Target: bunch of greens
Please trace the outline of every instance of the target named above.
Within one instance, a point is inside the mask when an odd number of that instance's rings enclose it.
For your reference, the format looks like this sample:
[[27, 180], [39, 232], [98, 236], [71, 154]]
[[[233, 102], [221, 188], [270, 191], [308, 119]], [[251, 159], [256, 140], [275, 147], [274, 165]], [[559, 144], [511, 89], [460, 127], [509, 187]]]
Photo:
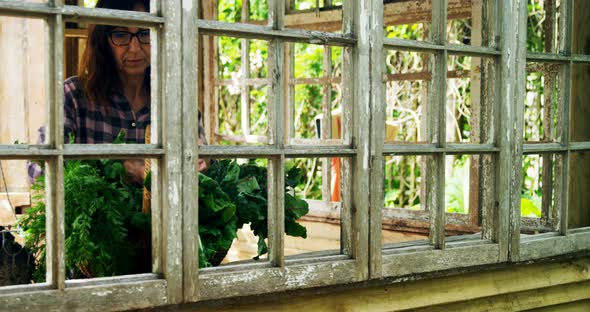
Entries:
[[[71, 160], [65, 164], [64, 186], [65, 240], [66, 268], [69, 278], [108, 276], [147, 272], [150, 267], [150, 225], [151, 217], [141, 212], [143, 188], [127, 183], [124, 167], [121, 160]], [[267, 252], [266, 239], [268, 235], [267, 222], [267, 168], [252, 161], [242, 164], [229, 160], [223, 160], [212, 163], [206, 174], [199, 174], [199, 240], [199, 263], [201, 267], [218, 265], [229, 250], [239, 228], [249, 223], [258, 239], [258, 256]], [[44, 280], [45, 264], [45, 225], [44, 178], [40, 177], [32, 187], [37, 193], [34, 203], [20, 223], [27, 233], [26, 240], [39, 262], [34, 277], [35, 282]], [[308, 212], [308, 205], [304, 200], [296, 198], [289, 193], [303, 178], [300, 169], [293, 167], [287, 171], [285, 190], [285, 232], [289, 235], [306, 238], [306, 229], [295, 221]], [[145, 185], [150, 186], [151, 175], [147, 175]]]
[[[107, 276], [125, 273], [136, 273], [138, 258], [138, 244], [146, 245], [145, 238], [150, 236], [142, 233], [149, 233], [150, 223], [150, 216], [141, 213], [142, 189], [127, 183], [125, 179], [125, 170], [121, 160], [69, 160], [64, 166], [64, 212], [66, 267], [68, 278]], [[43, 281], [45, 269], [45, 224], [44, 177], [39, 177], [33, 187], [37, 194], [34, 199], [35, 203], [26, 213], [21, 223], [26, 232], [26, 244], [37, 257], [39, 262], [34, 277], [34, 281]]]
[[[236, 235], [236, 231], [245, 224], [249, 224], [254, 233], [258, 238], [258, 256], [265, 254], [268, 250], [265, 240], [268, 236], [267, 201], [267, 168], [263, 166], [258, 166], [253, 159], [241, 165], [232, 160], [223, 160], [212, 163], [206, 174], [199, 174], [199, 216], [200, 254], [200, 266], [206, 266], [217, 265], [222, 260]], [[302, 182], [303, 178], [301, 170], [296, 167], [292, 167], [286, 171], [285, 188], [285, 233], [292, 236], [307, 238], [307, 233], [305, 227], [297, 223], [296, 220], [309, 212], [307, 202], [292, 195], [293, 188]]]

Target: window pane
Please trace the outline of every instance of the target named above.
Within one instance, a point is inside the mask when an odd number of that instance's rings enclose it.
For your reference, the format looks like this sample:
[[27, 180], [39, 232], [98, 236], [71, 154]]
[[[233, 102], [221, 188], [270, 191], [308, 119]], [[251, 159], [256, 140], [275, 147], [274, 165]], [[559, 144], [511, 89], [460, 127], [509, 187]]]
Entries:
[[202, 173], [199, 178], [199, 234], [200, 238], [199, 251], [199, 262], [201, 268], [233, 263], [250, 263], [256, 260], [267, 260], [268, 245], [268, 208], [267, 159], [217, 159], [212, 161], [208, 170]]
[[558, 181], [557, 172], [559, 158], [555, 155], [551, 154], [542, 154], [540, 155], [525, 155], [523, 158], [523, 176], [521, 192], [521, 232], [525, 234], [537, 234], [554, 230], [558, 224], [558, 213], [555, 200], [556, 196], [556, 192], [562, 192], [556, 182]]
[[290, 159], [285, 166], [288, 194], [285, 194], [285, 256], [294, 256], [288, 258], [295, 259], [302, 257], [310, 257], [341, 253], [341, 237], [343, 222], [343, 205], [347, 197], [345, 184], [350, 182], [343, 175], [343, 162], [348, 159], [337, 157], [328, 158], [302, 158]]
[[47, 87], [47, 65], [46, 56], [49, 52], [46, 48], [45, 39], [46, 23], [42, 20], [19, 18], [0, 16], [0, 46], [4, 47], [0, 51], [0, 109], [0, 144], [10, 144], [19, 143], [36, 144], [40, 143], [39, 128], [47, 124], [47, 114], [49, 97]]
[[527, 50], [531, 52], [544, 52], [553, 53], [557, 52], [558, 44], [558, 40], [561, 40], [562, 35], [558, 33], [559, 17], [560, 17], [559, 8], [561, 1], [553, 0], [527, 0], [528, 5], [527, 34]]
[[449, 55], [448, 60], [446, 115], [446, 141], [462, 143], [492, 143], [494, 139], [492, 131], [493, 123], [495, 95], [494, 80], [494, 61], [490, 58], [483, 58], [460, 55]]
[[524, 130], [523, 137], [525, 142], [553, 142], [557, 141], [559, 137], [558, 128], [561, 123], [562, 99], [560, 72], [562, 67], [558, 64], [546, 63], [527, 63], [525, 106], [524, 111]]
[[[294, 43], [287, 46], [289, 67], [285, 72], [288, 78], [288, 86], [287, 103], [290, 116], [286, 119], [292, 139], [291, 143], [298, 144], [309, 144], [311, 139], [327, 142], [334, 140], [340, 141], [344, 132], [342, 120], [344, 98], [342, 77], [343, 67], [343, 48], [339, 47]], [[329, 121], [325, 116], [326, 112], [332, 116]], [[327, 131], [324, 135], [321, 131]]]
[[582, 152], [570, 153], [569, 193], [568, 210], [568, 228], [574, 228], [586, 227], [590, 226], [590, 208], [588, 192], [590, 184], [590, 152], [586, 151]]
[[487, 217], [489, 220], [494, 208], [494, 198], [495, 192], [493, 192], [495, 171], [493, 157], [492, 155], [448, 155], [445, 159], [445, 185], [446, 229], [446, 236], [463, 236], [478, 239], [482, 238], [482, 227]]
[[590, 17], [590, 2], [583, 0], [573, 0], [573, 24], [572, 29], [573, 33], [572, 37], [573, 41], [573, 46], [572, 51], [576, 54], [581, 54], [590, 55], [590, 29], [589, 25]]
[[[28, 162], [23, 160], [1, 160], [0, 165], [0, 245], [0, 286], [3, 286], [44, 282], [46, 277], [45, 240], [46, 182], [44, 174], [36, 179], [29, 178], [27, 167], [31, 166], [31, 171], [39, 172], [45, 166], [43, 161]], [[31, 181], [36, 181], [31, 188]]]
[[68, 160], [64, 167], [65, 259], [67, 279], [77, 279], [145, 273], [152, 271], [151, 206], [151, 175], [147, 173], [156, 160], [143, 160], [139, 159], [111, 160]]
[[385, 142], [424, 142], [426, 137], [426, 129], [427, 99], [428, 101], [427, 88], [428, 82], [431, 78], [431, 74], [428, 72], [427, 65], [431, 55], [425, 53], [411, 52], [388, 50], [386, 56], [386, 68], [387, 72], [386, 93], [386, 99], [387, 103], [386, 112], [386, 125]]
[[291, 7], [286, 9], [285, 24], [286, 28], [311, 30], [315, 31], [330, 32], [338, 33], [342, 31], [342, 0], [320, 0], [319, 3], [315, 0], [294, 0]]
[[426, 174], [426, 162], [428, 158], [424, 156], [384, 156], [385, 177], [384, 182], [384, 200], [385, 206], [382, 210], [383, 214], [382, 227], [382, 242], [384, 246], [399, 243], [411, 241], [421, 241], [428, 240], [428, 236], [430, 228], [430, 215], [425, 201], [426, 187], [423, 181]]
[[203, 1], [201, 9], [203, 18], [209, 20], [216, 20], [233, 23], [247, 23], [252, 24], [265, 25], [268, 18], [268, 0], [221, 0], [217, 1]]
[[384, 8], [383, 15], [385, 30], [385, 37], [390, 38], [405, 39], [423, 41], [427, 40], [428, 36], [427, 30], [431, 20], [431, 10], [430, 2], [422, 1], [417, 2], [397, 1], [387, 1], [383, 4]]
[[448, 6], [447, 42], [451, 44], [460, 44], [478, 46], [490, 46], [495, 39], [491, 36], [496, 20], [495, 11], [496, 13], [496, 0], [484, 0], [471, 3], [451, 2]]
[[570, 132], [570, 140], [574, 142], [590, 141], [590, 122], [588, 122], [590, 115], [590, 103], [588, 99], [590, 96], [590, 88], [588, 88], [588, 84], [590, 81], [590, 64], [574, 64], [572, 68], [572, 96], [571, 109]]
[[268, 64], [268, 42], [260, 40], [249, 40], [231, 37], [205, 37], [203, 42], [213, 54], [205, 54], [205, 65], [202, 104], [203, 121], [205, 132], [209, 138], [208, 143], [214, 145], [266, 144], [268, 129], [268, 101], [269, 97]]

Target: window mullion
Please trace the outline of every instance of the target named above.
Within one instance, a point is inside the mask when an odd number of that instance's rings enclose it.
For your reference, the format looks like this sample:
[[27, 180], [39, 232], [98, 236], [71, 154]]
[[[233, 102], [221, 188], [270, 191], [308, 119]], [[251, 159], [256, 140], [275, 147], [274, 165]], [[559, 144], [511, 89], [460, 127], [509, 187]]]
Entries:
[[[250, 76], [250, 59], [249, 55], [250, 49], [250, 39], [241, 39], [241, 69], [240, 67], [241, 75], [241, 95], [240, 99], [241, 103], [240, 107], [241, 111], [241, 125], [242, 131], [247, 143], [251, 134], [250, 115], [250, 86], [245, 82]], [[246, 24], [249, 20], [249, 1], [242, 1], [241, 21]]]
[[[384, 205], [383, 180], [384, 175], [383, 168], [383, 150], [385, 131], [386, 108], [386, 98], [383, 77], [385, 70], [385, 53], [383, 49], [383, 43], [384, 33], [382, 27], [376, 27], [371, 30], [370, 36], [371, 50], [371, 64], [373, 64], [370, 74], [371, 101], [371, 133], [368, 139], [371, 153], [370, 191], [369, 240], [369, 273], [372, 278], [380, 278], [382, 275], [382, 209]], [[375, 20], [373, 23], [383, 25], [383, 1], [373, 1], [373, 5], [371, 14]]]
[[[435, 143], [440, 147], [444, 149], [446, 144], [446, 131], [445, 114], [446, 102], [447, 52], [445, 49], [434, 51], [431, 66], [432, 78], [429, 90], [427, 114], [427, 136], [430, 143]], [[427, 206], [430, 210], [430, 233], [429, 237], [432, 245], [438, 249], [443, 249], [445, 242], [445, 209], [444, 194], [445, 188], [444, 184], [445, 168], [445, 152], [433, 154], [432, 161], [427, 162], [427, 174], [426, 187], [428, 188], [426, 196]], [[447, 4], [446, 0], [432, 1], [432, 22], [430, 33], [432, 43], [441, 46], [446, 46]]]
[[[58, 152], [58, 156], [51, 158], [47, 163], [46, 171], [47, 175], [46, 198], [48, 204], [46, 210], [46, 257], [47, 265], [46, 280], [53, 287], [61, 290], [65, 289], [65, 251], [64, 242], [65, 238], [64, 221], [64, 171], [63, 161], [64, 143], [63, 126], [64, 122], [63, 115], [63, 57], [64, 49], [63, 40], [63, 17], [60, 13], [47, 19], [48, 29], [48, 45], [47, 50], [49, 54], [48, 61], [48, 86], [49, 98], [48, 143]], [[49, 5], [56, 8], [63, 8], [63, 0], [50, 1]]]
[[[572, 71], [573, 63], [571, 60], [563, 64], [561, 75], [561, 89], [562, 95], [560, 104], [562, 107], [560, 119], [561, 130], [558, 134], [562, 146], [567, 147], [567, 151], [559, 155], [560, 159], [557, 165], [558, 174], [556, 178], [556, 198], [555, 196], [556, 205], [560, 212], [559, 227], [559, 233], [566, 236], [568, 229], [568, 216], [569, 182], [570, 135], [570, 113], [572, 85]], [[562, 40], [559, 47], [559, 53], [570, 56], [572, 51], [573, 13], [573, 0], [567, 0], [561, 2], [561, 13], [560, 11], [561, 22], [559, 26], [559, 33], [562, 34]]]
[[[331, 98], [332, 90], [332, 62], [331, 58], [332, 50], [331, 46], [323, 46], [323, 78], [326, 79], [323, 86], [322, 109], [323, 119], [321, 125], [321, 139], [324, 140], [332, 139], [332, 108], [331, 110], [332, 102]], [[327, 202], [330, 201], [331, 195], [331, 159], [326, 157], [321, 159], [322, 165], [322, 199]]]
[[[268, 211], [269, 254], [271, 262], [274, 266], [280, 267], [284, 267], [285, 263], [284, 254], [284, 206], [285, 202], [284, 195], [285, 172], [284, 168], [285, 124], [284, 120], [285, 108], [284, 102], [285, 82], [283, 68], [285, 53], [285, 44], [281, 38], [275, 38], [270, 41], [268, 58], [270, 79], [269, 98], [269, 143], [276, 149], [281, 151], [280, 155], [269, 158], [268, 171], [268, 196], [269, 200]], [[284, 25], [285, 4], [284, 0], [276, 0], [269, 3], [269, 25], [274, 30], [284, 30]]]
[[[352, 70], [353, 64], [352, 65], [354, 47], [344, 47], [342, 55], [341, 88], [342, 95], [341, 110], [341, 136], [342, 144], [351, 145], [352, 122], [353, 92], [352, 84], [354, 75]], [[341, 195], [342, 199], [341, 214], [341, 250], [342, 254], [350, 256], [352, 251], [352, 209], [353, 203], [352, 190], [352, 181], [353, 163], [351, 158], [342, 159], [341, 176], [341, 181], [348, 181], [341, 184]], [[350, 35], [353, 31], [353, 4], [349, 1], [344, 1], [342, 5], [342, 33]]]
[[183, 283], [184, 300], [189, 302], [198, 300], [199, 282], [198, 278], [199, 272], [199, 265], [198, 248], [199, 244], [195, 243], [194, 237], [199, 237], [198, 224], [198, 204], [199, 200], [198, 165], [199, 126], [198, 101], [199, 70], [198, 27], [194, 21], [198, 18], [199, 0], [182, 1], [182, 43], [181, 47], [182, 53], [182, 76], [181, 80], [182, 94], [182, 141], [183, 147], [182, 174], [182, 205], [183, 209], [182, 216], [182, 230]]
[[522, 177], [523, 134], [526, 61], [527, 4], [517, 1], [508, 0], [502, 2], [501, 36], [500, 41], [501, 53], [499, 65], [499, 89], [500, 107], [498, 115], [499, 130], [497, 134], [497, 140], [500, 151], [498, 158], [498, 167], [496, 184], [497, 196], [497, 240], [500, 247], [501, 260], [507, 260], [518, 261], [520, 246], [520, 193]]
[[[151, 87], [150, 94], [151, 101], [150, 105], [151, 117], [149, 140], [150, 144], [161, 146], [162, 140], [162, 99], [161, 95], [162, 85], [162, 57], [164, 53], [162, 42], [162, 32], [160, 27], [151, 27], [151, 66], [150, 83]], [[158, 161], [152, 161], [150, 165], [151, 179], [151, 216], [152, 222], [151, 226], [152, 232], [151, 238], [152, 242], [152, 272], [157, 273], [163, 273], [162, 261], [164, 257], [162, 246], [163, 232], [162, 221], [162, 189], [161, 168], [162, 162], [160, 157]], [[154, 0], [150, 0], [150, 13], [161, 17], [161, 11], [160, 1]]]
[[[356, 261], [358, 279], [366, 279], [368, 275], [368, 267], [371, 254], [369, 247], [369, 232], [370, 214], [369, 208], [370, 202], [370, 177], [370, 129], [371, 109], [370, 70], [371, 53], [370, 46], [372, 38], [371, 33], [371, 19], [377, 16], [373, 5], [378, 1], [364, 0], [354, 1], [354, 3], [348, 10], [352, 10], [352, 19], [342, 26], [344, 32], [354, 24], [354, 31], [358, 39], [357, 44], [352, 53], [352, 67], [353, 73], [351, 78], [353, 95], [351, 120], [350, 122], [351, 128], [347, 128], [347, 116], [344, 116], [344, 129], [351, 129], [352, 142], [357, 149], [356, 156], [353, 160], [352, 172], [353, 206], [351, 220], [353, 238], [351, 242], [351, 255]], [[344, 135], [345, 141], [347, 135], [345, 131]]]
[[182, 234], [183, 224], [182, 219], [183, 196], [182, 180], [183, 176], [182, 169], [183, 154], [182, 149], [182, 122], [182, 47], [182, 37], [181, 0], [176, 0], [162, 2], [165, 22], [163, 41], [164, 51], [163, 60], [165, 81], [162, 81], [164, 90], [163, 97], [166, 102], [161, 105], [166, 108], [163, 120], [163, 146], [165, 154], [163, 163], [162, 182], [165, 187], [165, 196], [162, 209], [163, 221], [163, 248], [165, 252], [163, 272], [167, 282], [167, 295], [168, 303], [173, 304], [180, 303], [183, 299], [183, 281]]

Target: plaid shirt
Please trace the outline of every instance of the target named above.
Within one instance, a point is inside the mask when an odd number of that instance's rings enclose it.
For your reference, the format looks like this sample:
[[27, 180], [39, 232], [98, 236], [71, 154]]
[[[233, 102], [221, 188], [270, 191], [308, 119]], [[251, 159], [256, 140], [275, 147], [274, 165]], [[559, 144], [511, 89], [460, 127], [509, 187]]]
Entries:
[[[90, 105], [77, 77], [73, 76], [64, 82], [64, 143], [70, 143], [70, 133], [75, 139], [74, 144], [100, 144], [111, 143], [121, 130], [125, 132], [125, 141], [141, 144], [145, 143], [145, 136], [146, 128], [150, 123], [150, 106], [148, 102], [137, 112], [133, 111], [128, 100], [122, 94], [113, 94], [108, 108], [103, 105]], [[28, 162], [28, 173], [31, 183], [36, 179], [44, 170], [34, 163]], [[201, 115], [199, 112], [199, 136], [202, 143], [206, 144]], [[40, 127], [38, 144], [45, 144], [45, 127]]]
[[148, 102], [138, 112], [134, 113], [129, 102], [123, 95], [117, 94], [112, 94], [108, 108], [104, 105], [91, 105], [84, 94], [78, 78], [74, 76], [68, 79], [64, 83], [64, 141], [69, 144], [69, 137], [71, 132], [74, 136], [76, 144], [91, 144], [112, 143], [114, 139], [120, 131], [125, 131], [125, 141], [143, 144], [145, 141], [145, 129], [150, 123], [150, 107]]

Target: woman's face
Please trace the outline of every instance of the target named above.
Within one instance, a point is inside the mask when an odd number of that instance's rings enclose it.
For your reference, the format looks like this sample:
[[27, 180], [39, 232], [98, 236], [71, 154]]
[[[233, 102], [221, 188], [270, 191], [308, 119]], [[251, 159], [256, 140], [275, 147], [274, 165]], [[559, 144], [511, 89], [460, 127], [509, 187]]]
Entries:
[[[149, 40], [149, 36], [145, 36], [147, 30], [134, 27], [118, 27], [113, 29], [109, 35], [109, 42], [119, 74], [128, 78], [140, 77], [144, 75], [146, 69], [150, 64], [150, 44], [145, 42]], [[146, 9], [141, 4], [137, 4], [133, 10], [135, 11], [146, 12]], [[126, 33], [136, 34], [131, 36], [131, 40], [126, 44], [125, 38], [130, 36]]]

